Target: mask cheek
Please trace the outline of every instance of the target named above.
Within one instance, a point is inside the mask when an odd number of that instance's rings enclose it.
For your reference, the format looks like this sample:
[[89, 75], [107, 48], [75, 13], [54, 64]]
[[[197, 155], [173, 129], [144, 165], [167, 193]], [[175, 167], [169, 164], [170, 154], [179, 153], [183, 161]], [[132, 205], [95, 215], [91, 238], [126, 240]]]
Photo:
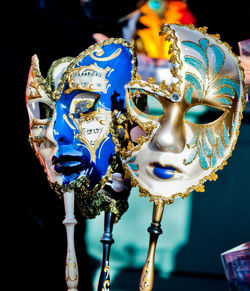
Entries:
[[229, 152], [230, 140], [229, 128], [226, 124], [225, 120], [221, 119], [221, 120], [213, 125], [202, 126], [198, 126], [194, 129], [188, 131], [188, 140], [186, 154], [183, 163], [189, 171], [191, 176], [202, 178], [209, 173], [209, 174], [220, 165], [222, 160], [226, 157], [228, 150]]
[[53, 122], [53, 118], [49, 120], [45, 121], [43, 119], [43, 121], [35, 119], [30, 116], [30, 142], [32, 147], [35, 151], [40, 162], [44, 168], [47, 174], [50, 181], [54, 180], [53, 176], [52, 159], [53, 154], [56, 152], [56, 147], [55, 143], [51, 137], [53, 135], [48, 133], [53, 130], [51, 130]]
[[47, 144], [45, 135], [47, 127], [47, 123], [44, 123], [46, 124], [40, 122], [35, 119], [34, 118], [30, 124], [30, 141], [33, 147], [39, 156], [40, 154], [41, 150], [47, 147], [46, 143]]
[[36, 100], [27, 100], [27, 106], [28, 114], [30, 122], [30, 134], [34, 143], [35, 143], [38, 149], [42, 147], [43, 148], [48, 146], [47, 144], [47, 140], [46, 135], [47, 129], [51, 121], [53, 114], [53, 108], [54, 106], [52, 101], [46, 96], [41, 97], [40, 95], [40, 97], [35, 99]]

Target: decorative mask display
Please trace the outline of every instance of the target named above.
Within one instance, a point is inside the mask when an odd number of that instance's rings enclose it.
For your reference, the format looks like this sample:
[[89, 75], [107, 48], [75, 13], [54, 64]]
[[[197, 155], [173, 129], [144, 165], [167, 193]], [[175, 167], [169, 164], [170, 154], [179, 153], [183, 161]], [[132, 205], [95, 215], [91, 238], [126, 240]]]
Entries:
[[[166, 24], [162, 26], [160, 34], [165, 36], [165, 41], [172, 43], [169, 48], [172, 77], [156, 84], [154, 78], [149, 78], [147, 82], [142, 80], [139, 75], [127, 85], [126, 99], [130, 123], [127, 127], [128, 132], [136, 131], [133, 127], [137, 125], [138, 134], [134, 138], [130, 133], [130, 139], [122, 151], [125, 170], [139, 188], [141, 195], [149, 195], [153, 201], [163, 201], [169, 204], [177, 197], [187, 197], [192, 190], [203, 192], [204, 187], [203, 183], [207, 180], [217, 180], [216, 171], [226, 165], [226, 161], [231, 155], [238, 137], [242, 114], [245, 103], [245, 88], [243, 71], [237, 58], [232, 52], [228, 44], [221, 42], [218, 35], [210, 35], [206, 33], [206, 28], [197, 29], [192, 26]], [[191, 122], [185, 119], [189, 111], [199, 105], [217, 109], [221, 114], [207, 123]], [[135, 103], [147, 96], [155, 97], [162, 106], [162, 114], [158, 116], [150, 115], [150, 112], [141, 110]]]
[[[109, 40], [95, 44], [75, 58], [68, 57], [55, 61], [50, 68], [46, 80], [41, 76], [37, 55], [33, 56], [26, 92], [27, 105], [30, 121], [30, 142], [44, 168], [52, 188], [61, 193], [68, 189], [74, 190], [78, 202], [83, 205], [81, 209], [86, 209], [86, 204], [92, 205], [96, 204], [96, 208], [101, 208], [101, 204], [105, 205], [106, 209], [109, 204], [115, 213], [118, 206], [104, 191], [100, 191], [111, 179], [115, 181], [111, 186], [117, 193], [125, 190], [116, 186], [122, 179], [120, 162], [116, 155], [120, 145], [115, 145], [115, 136], [111, 134], [110, 125], [113, 117], [118, 117], [125, 112], [125, 91], [124, 86], [134, 77], [135, 71], [134, 65], [136, 61], [135, 54], [130, 44], [121, 39], [109, 39]], [[85, 216], [96, 216], [90, 214]]]

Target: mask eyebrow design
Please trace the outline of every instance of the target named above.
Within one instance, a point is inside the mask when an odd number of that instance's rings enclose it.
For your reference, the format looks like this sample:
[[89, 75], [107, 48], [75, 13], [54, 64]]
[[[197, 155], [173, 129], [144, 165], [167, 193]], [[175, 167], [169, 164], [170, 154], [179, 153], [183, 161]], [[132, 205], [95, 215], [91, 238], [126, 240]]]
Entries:
[[231, 108], [232, 102], [233, 101], [229, 98], [224, 96], [225, 97], [217, 97], [215, 100], [216, 103], [219, 103], [219, 107], [222, 106], [222, 107], [226, 107]]
[[198, 97], [199, 101], [206, 103], [205, 100], [208, 99], [217, 103], [215, 106], [225, 108], [223, 107], [231, 108], [232, 102], [236, 95], [240, 99], [240, 86], [238, 82], [228, 77], [226, 73], [223, 73], [223, 69], [226, 61], [226, 56], [224, 52], [220, 47], [213, 43], [209, 44], [209, 39], [203, 38], [196, 43], [189, 41], [182, 41], [182, 44], [195, 52], [196, 56], [190, 54], [190, 49], [189, 54], [184, 56], [185, 64], [189, 66], [185, 73], [185, 79], [186, 83], [184, 97], [189, 104], [192, 104], [194, 90]]

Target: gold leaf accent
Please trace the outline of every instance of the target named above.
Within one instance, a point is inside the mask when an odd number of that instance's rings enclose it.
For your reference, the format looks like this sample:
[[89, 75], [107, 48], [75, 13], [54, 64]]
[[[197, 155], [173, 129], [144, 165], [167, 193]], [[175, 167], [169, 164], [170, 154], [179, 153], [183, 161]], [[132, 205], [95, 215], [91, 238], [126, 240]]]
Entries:
[[210, 36], [213, 36], [213, 38], [217, 38], [219, 40], [221, 38], [220, 34], [213, 34]]
[[159, 83], [159, 88], [162, 90], [167, 90], [168, 88], [167, 84], [166, 83], [164, 79], [163, 81]]
[[[178, 69], [175, 67], [170, 70], [172, 74], [174, 77], [178, 77]], [[172, 83], [172, 85], [173, 85], [173, 84]]]
[[140, 136], [136, 139], [136, 143], [141, 144], [142, 144], [146, 141], [146, 137], [144, 136]]
[[172, 37], [169, 33], [167, 36], [166, 34], [165, 41], [171, 41]]
[[204, 192], [205, 190], [205, 186], [203, 184], [199, 184], [194, 190], [197, 192]]
[[155, 77], [147, 77], [147, 81], [149, 84], [153, 84], [153, 86], [156, 82], [156, 81]]
[[140, 80], [142, 79], [140, 75], [136, 72], [135, 76], [135, 80], [136, 78], [138, 81], [142, 81]]
[[176, 84], [172, 83], [169, 89], [170, 93], [176, 92], [177, 88], [176, 89]]
[[[146, 197], [147, 196], [146, 193], [142, 192], [144, 191], [139, 191], [139, 196], [142, 197]], [[136, 182], [135, 184], [134, 188], [136, 186]]]
[[218, 179], [218, 175], [214, 173], [212, 173], [208, 180], [211, 181], [216, 181]]
[[[227, 165], [227, 161], [225, 159], [220, 166], [219, 165], [218, 169], [222, 170], [225, 165]], [[234, 148], [233, 146], [232, 151]], [[230, 154], [230, 156], [231, 156], [231, 155]]]
[[172, 54], [170, 53], [174, 52], [174, 45], [172, 43], [169, 47], [168, 54]]
[[170, 63], [176, 63], [177, 62], [177, 58], [176, 55], [172, 55], [169, 60]]
[[[198, 29], [201, 33], [206, 34], [208, 27], [205, 26], [203, 27], [198, 28]], [[190, 28], [195, 29], [195, 26], [193, 25], [189, 25]]]

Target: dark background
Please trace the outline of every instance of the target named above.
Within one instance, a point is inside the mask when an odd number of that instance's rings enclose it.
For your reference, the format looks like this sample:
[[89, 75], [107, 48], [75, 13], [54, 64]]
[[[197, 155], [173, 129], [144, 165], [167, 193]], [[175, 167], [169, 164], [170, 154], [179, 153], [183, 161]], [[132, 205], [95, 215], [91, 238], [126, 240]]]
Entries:
[[[35, 52], [39, 57], [42, 74], [46, 77], [46, 72], [53, 61], [63, 56], [76, 56], [82, 51], [95, 42], [91, 34], [95, 32], [102, 32], [111, 37], [121, 37], [121, 24], [117, 25], [117, 19], [135, 8], [134, 1], [94, 1], [95, 7], [101, 4], [101, 9], [94, 13], [99, 13], [97, 18], [87, 19], [78, 1], [52, 0], [8, 1], [7, 8], [2, 10], [2, 18], [6, 15], [6, 20], [2, 23], [3, 38], [2, 46], [6, 51], [2, 54], [4, 79], [3, 110], [4, 121], [2, 127], [2, 133], [3, 156], [8, 161], [3, 163], [4, 173], [2, 192], [4, 199], [2, 204], [4, 217], [4, 241], [6, 245], [3, 250], [8, 259], [4, 259], [3, 264], [7, 261], [6, 275], [10, 277], [8, 286], [18, 283], [19, 287], [27, 291], [32, 290], [66, 290], [64, 275], [65, 266], [66, 240], [65, 228], [62, 224], [64, 217], [63, 201], [59, 200], [49, 187], [44, 173], [28, 143], [28, 119], [25, 106], [25, 90], [31, 57]], [[238, 1], [212, 0], [208, 1], [188, 0], [189, 7], [197, 19], [197, 26], [209, 26], [208, 33], [221, 33], [221, 39], [228, 42], [233, 48], [234, 52], [238, 55], [238, 41], [249, 38], [250, 1]], [[85, 220], [76, 213], [78, 224], [76, 230], [76, 248], [78, 259], [80, 275], [79, 290], [91, 291], [92, 272], [98, 267], [97, 263], [86, 254], [84, 237], [85, 229]], [[184, 283], [191, 278], [197, 278], [196, 283], [201, 278], [210, 280], [209, 274], [204, 271], [199, 273], [195, 268], [188, 273], [184, 267], [178, 270], [173, 274], [182, 278]], [[190, 247], [186, 249], [186, 262], [191, 261], [195, 250], [201, 246], [197, 241], [197, 236], [192, 239], [196, 232], [191, 232]], [[212, 232], [208, 232], [208, 237], [204, 236], [202, 243], [213, 244]], [[155, 290], [160, 290], [160, 286], [171, 285], [171, 280], [163, 282], [159, 279]], [[198, 218], [202, 208], [194, 206], [193, 219]], [[243, 203], [249, 202], [249, 189], [245, 187]], [[244, 139], [245, 149], [243, 160], [245, 154], [249, 156], [249, 140]], [[242, 215], [250, 210], [239, 204], [237, 208]], [[179, 278], [174, 286], [172, 290], [183, 290]], [[244, 120], [246, 137], [249, 131], [248, 116]], [[130, 281], [130, 275], [124, 271], [123, 280]], [[186, 290], [203, 290], [193, 284], [193, 288], [187, 286]], [[121, 290], [122, 278], [113, 290]], [[232, 232], [232, 243], [243, 242], [236, 238]], [[221, 206], [214, 206], [219, 219]], [[208, 211], [206, 207], [209, 203], [204, 201], [202, 205], [204, 212]], [[138, 278], [140, 270], [135, 270], [133, 274]], [[213, 236], [219, 235], [219, 229], [215, 230]], [[225, 248], [235, 246], [224, 243]], [[223, 225], [230, 232], [230, 225]], [[237, 189], [242, 186], [238, 179]], [[236, 234], [246, 233], [246, 229]], [[249, 177], [249, 168], [245, 177]], [[201, 232], [201, 226], [196, 230]], [[198, 259], [197, 264], [203, 264]], [[218, 280], [223, 279], [220, 274]], [[214, 221], [213, 228], [217, 227]], [[165, 287], [161, 290], [170, 290]], [[238, 227], [236, 223], [232, 228]], [[231, 213], [228, 209], [227, 216]], [[238, 214], [233, 212], [236, 218]], [[194, 203], [201, 203], [195, 200]]]

